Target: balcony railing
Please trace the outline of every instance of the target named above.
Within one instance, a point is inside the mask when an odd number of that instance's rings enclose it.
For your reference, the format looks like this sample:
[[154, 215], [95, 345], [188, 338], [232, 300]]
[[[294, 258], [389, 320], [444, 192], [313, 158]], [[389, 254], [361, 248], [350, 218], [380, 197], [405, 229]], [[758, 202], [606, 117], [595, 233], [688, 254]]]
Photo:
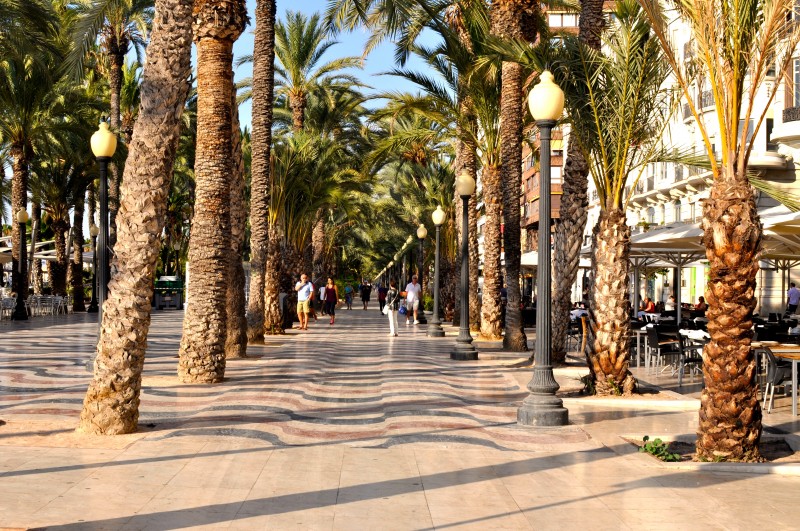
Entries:
[[783, 121], [784, 123], [796, 121], [800, 121], [800, 107], [791, 107], [783, 109]]

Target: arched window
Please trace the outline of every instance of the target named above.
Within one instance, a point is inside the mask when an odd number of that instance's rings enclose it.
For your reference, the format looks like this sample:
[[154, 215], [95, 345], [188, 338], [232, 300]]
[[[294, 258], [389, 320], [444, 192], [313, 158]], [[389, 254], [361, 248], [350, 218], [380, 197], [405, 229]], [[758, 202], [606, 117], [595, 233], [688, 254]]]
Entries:
[[651, 224], [655, 223], [655, 210], [652, 206], [647, 209], [647, 223]]
[[674, 218], [676, 222], [678, 222], [682, 221], [681, 216], [681, 204], [680, 200], [676, 200], [673, 205], [674, 205]]

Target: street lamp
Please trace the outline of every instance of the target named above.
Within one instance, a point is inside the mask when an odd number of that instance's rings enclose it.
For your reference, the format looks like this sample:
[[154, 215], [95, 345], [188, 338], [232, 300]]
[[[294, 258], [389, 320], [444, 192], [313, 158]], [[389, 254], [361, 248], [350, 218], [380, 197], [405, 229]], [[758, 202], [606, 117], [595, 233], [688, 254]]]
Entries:
[[92, 224], [89, 230], [92, 239], [93, 257], [93, 262], [92, 295], [89, 307], [87, 309], [87, 313], [98, 313], [98, 303], [97, 294], [98, 290], [97, 281], [98, 256], [97, 247], [97, 237], [100, 231], [99, 226]]
[[556, 394], [559, 387], [554, 377], [551, 362], [551, 289], [550, 204], [550, 131], [562, 114], [564, 103], [564, 95], [561, 89], [554, 83], [552, 74], [546, 70], [541, 75], [541, 81], [531, 91], [528, 97], [529, 108], [540, 132], [540, 158], [539, 230], [538, 247], [536, 334], [533, 377], [527, 386], [530, 393], [519, 408], [517, 417], [520, 424], [535, 426], [559, 426], [568, 424], [568, 411]]
[[117, 141], [116, 135], [109, 130], [108, 122], [101, 122], [97, 131], [92, 135], [90, 143], [92, 151], [96, 158], [99, 165], [100, 175], [99, 205], [100, 209], [99, 217], [100, 225], [98, 248], [99, 253], [98, 270], [99, 274], [97, 278], [99, 311], [98, 326], [102, 327], [102, 317], [103, 305], [106, 299], [109, 279], [108, 240], [109, 234], [108, 199], [108, 184], [107, 173], [108, 165], [116, 149]]
[[175, 267], [177, 279], [181, 277], [180, 258], [180, 253], [182, 246], [180, 239], [173, 242], [172, 248], [175, 252]]
[[[419, 243], [419, 255], [417, 260], [418, 264], [418, 279], [421, 287], [423, 284], [424, 254], [424, 240], [427, 235], [427, 230], [424, 224], [420, 224], [416, 232]], [[427, 324], [428, 322], [425, 316], [423, 300], [420, 300], [419, 308], [417, 314], [417, 319], [420, 324]]]
[[463, 209], [462, 221], [463, 225], [461, 251], [462, 262], [461, 267], [461, 312], [459, 332], [455, 347], [451, 354], [451, 359], [458, 360], [478, 360], [478, 353], [473, 344], [469, 326], [469, 302], [468, 298], [469, 278], [469, 241], [468, 237], [469, 219], [469, 199], [475, 191], [476, 182], [467, 171], [457, 176], [455, 185], [456, 191], [462, 200]]
[[26, 269], [26, 227], [29, 217], [25, 209], [21, 208], [16, 215], [16, 220], [19, 225], [20, 243], [16, 287], [17, 295], [15, 308], [11, 319], [18, 320], [27, 320], [28, 318], [25, 302], [28, 288]]
[[432, 319], [429, 323], [427, 334], [430, 337], [444, 337], [445, 333], [441, 326], [439, 314], [439, 257], [440, 229], [445, 220], [446, 214], [440, 205], [436, 209], [432, 214], [432, 219], [436, 229], [435, 257], [434, 274], [434, 288], [433, 315]]

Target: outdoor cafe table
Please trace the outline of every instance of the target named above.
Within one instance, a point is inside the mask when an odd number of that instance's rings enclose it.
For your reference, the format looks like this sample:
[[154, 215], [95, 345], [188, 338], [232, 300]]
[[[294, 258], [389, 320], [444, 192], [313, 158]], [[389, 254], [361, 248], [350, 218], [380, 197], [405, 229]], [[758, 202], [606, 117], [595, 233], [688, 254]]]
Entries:
[[792, 362], [792, 415], [797, 417], [798, 411], [797, 388], [797, 366], [800, 361], [800, 345], [764, 345], [763, 342], [752, 347], [756, 351], [768, 348], [773, 354], [777, 358], [788, 360]]

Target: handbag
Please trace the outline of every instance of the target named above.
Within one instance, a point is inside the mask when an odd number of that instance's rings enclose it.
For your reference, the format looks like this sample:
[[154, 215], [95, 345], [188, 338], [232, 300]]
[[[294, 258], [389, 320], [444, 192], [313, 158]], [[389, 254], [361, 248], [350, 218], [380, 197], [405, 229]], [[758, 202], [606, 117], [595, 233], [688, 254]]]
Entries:
[[400, 306], [398, 311], [401, 315], [405, 315], [407, 314], [407, 310], [405, 306], [403, 305], [404, 306]]
[[384, 315], [388, 315], [389, 313], [389, 309], [388, 305], [384, 305], [382, 312]]

